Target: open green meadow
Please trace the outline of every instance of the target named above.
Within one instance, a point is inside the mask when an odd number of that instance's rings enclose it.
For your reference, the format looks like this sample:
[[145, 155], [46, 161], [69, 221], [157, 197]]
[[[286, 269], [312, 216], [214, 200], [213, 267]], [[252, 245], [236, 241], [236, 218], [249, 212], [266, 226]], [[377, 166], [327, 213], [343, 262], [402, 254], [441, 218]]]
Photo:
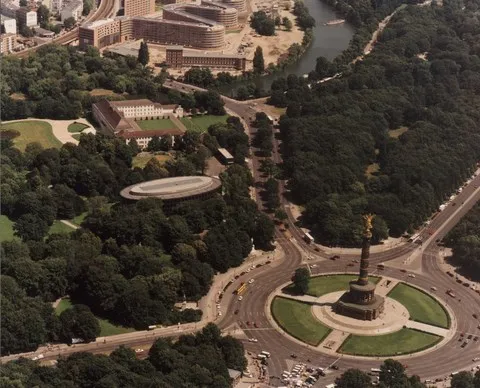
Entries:
[[155, 119], [151, 120], [140, 120], [136, 121], [136, 124], [143, 130], [159, 130], [176, 129], [177, 127], [174, 122], [170, 119]]
[[23, 152], [27, 144], [34, 142], [38, 142], [45, 148], [60, 148], [62, 144], [53, 134], [52, 128], [49, 123], [37, 120], [26, 120], [24, 121], [4, 124], [0, 125], [0, 131], [9, 130], [17, 131], [20, 135], [13, 139], [14, 146]]
[[[310, 278], [307, 294], [318, 297], [328, 293], [340, 291], [349, 289], [349, 282], [357, 279], [358, 275], [339, 274], [341, 275], [332, 275], [318, 276]], [[372, 277], [368, 277], [371, 282], [377, 284], [381, 277]]]
[[302, 302], [280, 297], [276, 297], [273, 301], [271, 308], [272, 314], [275, 320], [283, 330], [298, 339], [311, 345], [316, 346], [330, 333], [331, 329], [319, 322], [312, 314], [311, 309], [311, 305]]
[[412, 329], [404, 328], [396, 332], [383, 335], [371, 336], [350, 335], [342, 345], [339, 351], [346, 354], [369, 356], [382, 356], [380, 357], [393, 356], [399, 354], [408, 354], [428, 348], [434, 345], [440, 341], [442, 337], [433, 334], [427, 333]]
[[450, 328], [450, 322], [448, 314], [441, 304], [434, 298], [420, 290], [403, 283], [398, 283], [387, 296], [399, 302], [406, 307], [412, 320], [428, 324], [444, 328]]
[[180, 119], [187, 129], [188, 130], [192, 130], [197, 131], [202, 133], [207, 131], [209, 126], [213, 124], [220, 123], [226, 123], [228, 115], [219, 116], [211, 115], [198, 115], [200, 116], [188, 117], [184, 117]]

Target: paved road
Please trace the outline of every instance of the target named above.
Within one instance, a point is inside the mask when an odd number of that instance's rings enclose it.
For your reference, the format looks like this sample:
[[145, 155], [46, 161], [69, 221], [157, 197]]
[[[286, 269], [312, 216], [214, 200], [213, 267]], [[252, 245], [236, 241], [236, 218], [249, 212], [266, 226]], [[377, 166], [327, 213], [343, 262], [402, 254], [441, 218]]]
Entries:
[[[269, 295], [276, 287], [289, 280], [293, 272], [302, 263], [302, 252], [281, 232], [277, 230], [277, 241], [287, 255], [282, 265], [257, 275], [254, 285], [249, 290], [241, 302], [232, 298], [228, 311], [240, 310], [238, 315], [228, 315], [220, 323], [220, 327], [229, 327], [236, 324], [243, 328], [247, 336], [258, 338], [258, 343], [245, 342], [245, 347], [253, 353], [268, 350], [273, 354], [269, 364], [270, 376], [280, 376], [282, 371], [287, 369], [287, 362], [290, 354], [295, 353], [298, 357], [295, 361], [307, 362], [308, 358], [315, 365], [325, 367], [335, 362], [337, 358], [322, 354], [310, 347], [297, 344], [273, 329], [266, 316], [266, 302]], [[427, 289], [435, 285], [451, 307], [458, 319], [458, 331], [479, 335], [478, 321], [472, 317], [472, 311], [480, 311], [479, 296], [471, 290], [458, 284], [444, 273], [438, 266], [438, 247], [435, 242], [444, 236], [475, 203], [480, 197], [480, 176], [477, 176], [443, 211], [436, 215], [428, 226], [421, 231], [420, 236], [424, 242], [423, 246], [411, 243], [402, 245], [385, 252], [379, 252], [371, 255], [372, 268], [376, 264], [407, 256], [416, 250], [422, 250], [422, 274], [417, 275], [415, 279], [408, 278], [401, 270], [387, 267], [384, 274], [400, 279], [410, 280], [413, 284]], [[480, 353], [480, 344], [471, 342], [465, 349], [461, 349], [458, 334], [441, 349], [418, 356], [408, 357], [409, 373], [414, 373], [426, 378], [435, 378], [472, 365], [472, 359]], [[353, 255], [342, 255], [342, 259], [338, 261], [324, 260], [324, 252], [317, 252], [302, 240], [303, 234], [293, 223], [293, 219], [286, 206], [289, 217], [289, 229], [302, 251], [322, 262], [314, 274], [336, 271], [345, 272], [346, 264]], [[380, 360], [354, 360], [344, 357], [335, 364], [340, 367], [340, 371], [332, 374], [322, 380], [322, 384], [332, 382], [337, 375], [347, 368], [354, 367], [366, 370], [379, 365]], [[237, 103], [229, 99], [225, 101], [227, 108], [240, 116], [248, 123], [253, 119], [255, 112], [254, 108], [244, 103]], [[252, 162], [254, 169], [255, 181], [264, 181], [265, 177], [258, 171], [260, 160], [253, 153]], [[278, 140], [275, 140], [273, 158], [277, 163], [281, 162]], [[453, 289], [461, 303], [445, 295], [446, 289]], [[279, 380], [272, 379], [270, 384], [281, 385]], [[283, 198], [283, 205], [287, 205], [287, 201]], [[252, 322], [256, 324], [257, 328], [252, 327]], [[281, 189], [286, 190], [282, 182]], [[245, 281], [240, 278], [237, 282]], [[183, 90], [189, 87], [183, 86]]]
[[[298, 344], [274, 330], [267, 319], [266, 310], [266, 302], [269, 295], [275, 288], [289, 280], [294, 270], [302, 264], [302, 256], [310, 255], [321, 264], [314, 268], [314, 274], [329, 272], [345, 272], [346, 264], [353, 256], [342, 255], [342, 259], [335, 261], [327, 260], [324, 253], [314, 251], [302, 241], [302, 234], [290, 220], [290, 229], [296, 242], [295, 244], [280, 231], [276, 230], [277, 243], [285, 254], [285, 258], [255, 271], [255, 281], [248, 289], [241, 302], [227, 294], [223, 303], [227, 303], [229, 315], [224, 313], [222, 320], [215, 321], [221, 328], [228, 329], [237, 326], [241, 327], [248, 337], [258, 338], [258, 343], [245, 342], [246, 349], [251, 352], [267, 350], [273, 354], [269, 362], [269, 372], [271, 376], [279, 376], [286, 367], [290, 354], [295, 353], [298, 357], [295, 362], [306, 362], [309, 358], [313, 365], [325, 367], [335, 362], [337, 358], [320, 353], [310, 347]], [[422, 250], [422, 271], [414, 279], [408, 278], [397, 268], [386, 267], [385, 275], [407, 280], [418, 286], [428, 289], [435, 284], [440, 298], [445, 298], [457, 317], [458, 331], [480, 335], [480, 330], [476, 329], [479, 322], [472, 317], [473, 310], [480, 313], [479, 295], [455, 282], [440, 269], [438, 259], [439, 248], [435, 241], [444, 236], [473, 205], [480, 198], [480, 176], [477, 176], [447, 208], [436, 216], [428, 227], [421, 234], [425, 242], [420, 248], [415, 244], [407, 244], [388, 251], [370, 255], [372, 267], [381, 262], [386, 262], [407, 255], [415, 250]], [[459, 349], [458, 334], [442, 348], [423, 355], [409, 358], [406, 362], [409, 366], [409, 372], [418, 374], [424, 378], [443, 376], [447, 373], [467, 367], [473, 364], [471, 360], [480, 353], [480, 344], [471, 342], [464, 350]], [[135, 348], [148, 346], [156, 338], [162, 336], [172, 336], [198, 330], [202, 325], [182, 325], [181, 330], [173, 327], [152, 333], [144, 332], [129, 333], [125, 335], [109, 337], [106, 343], [99, 342], [82, 346], [63, 349], [61, 354], [65, 355], [80, 351], [90, 351], [96, 353], [107, 353], [122, 344]], [[360, 368], [365, 370], [379, 365], [382, 361], [369, 359], [353, 360], [343, 356], [337, 363], [341, 371], [330, 374], [322, 380], [322, 384], [329, 383], [346, 368], [353, 367]], [[255, 113], [254, 108], [248, 104], [225, 98], [227, 109], [242, 117], [247, 124], [251, 121]], [[252, 156], [252, 163], [256, 180], [266, 180], [259, 171], [260, 161], [258, 157]], [[191, 86], [169, 81], [167, 85], [183, 91], [200, 89]], [[234, 290], [240, 282], [248, 280], [252, 275], [246, 274], [238, 278], [228, 289]], [[453, 289], [460, 301], [447, 297], [445, 293], [446, 289]], [[279, 144], [276, 140], [273, 158], [277, 162], [281, 162], [278, 151]], [[279, 381], [272, 378], [271, 385], [280, 385]], [[247, 321], [256, 324], [257, 328], [246, 325]], [[48, 359], [56, 358], [56, 354], [49, 354]], [[252, 128], [248, 127], [249, 135]], [[232, 313], [238, 309], [238, 314]]]

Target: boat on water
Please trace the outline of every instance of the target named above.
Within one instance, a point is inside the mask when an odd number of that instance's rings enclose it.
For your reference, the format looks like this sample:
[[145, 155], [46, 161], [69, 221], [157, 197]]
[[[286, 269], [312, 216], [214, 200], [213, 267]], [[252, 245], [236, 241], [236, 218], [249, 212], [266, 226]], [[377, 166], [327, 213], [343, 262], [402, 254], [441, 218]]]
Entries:
[[334, 19], [336, 20], [327, 21], [329, 22], [325, 23], [326, 26], [336, 25], [345, 23], [345, 20], [343, 19]]

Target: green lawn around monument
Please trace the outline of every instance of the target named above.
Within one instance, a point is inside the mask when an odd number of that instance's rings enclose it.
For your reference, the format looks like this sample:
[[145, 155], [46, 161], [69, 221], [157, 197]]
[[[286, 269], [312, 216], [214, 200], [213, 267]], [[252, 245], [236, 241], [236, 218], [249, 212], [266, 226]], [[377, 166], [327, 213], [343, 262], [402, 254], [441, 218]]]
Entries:
[[331, 329], [320, 323], [312, 314], [310, 304], [305, 303], [281, 297], [275, 297], [271, 306], [271, 311], [274, 318], [278, 325], [286, 332], [299, 340], [311, 345], [316, 346], [330, 333]]
[[[318, 297], [330, 293], [349, 289], [349, 282], [357, 279], [359, 275], [353, 275], [341, 274], [339, 275], [329, 275], [312, 277], [309, 283], [309, 287], [307, 293], [309, 295], [316, 296]], [[373, 283], [378, 283], [381, 278], [379, 277], [369, 277], [369, 280]]]
[[431, 296], [424, 292], [416, 288], [402, 283], [398, 283], [387, 296], [399, 302], [406, 307], [410, 315], [410, 319], [423, 323], [445, 328], [450, 328], [450, 322], [449, 315], [441, 304]]
[[433, 346], [442, 340], [443, 337], [408, 328], [404, 328], [396, 332], [383, 335], [373, 336], [350, 335], [344, 342], [339, 350], [340, 353], [362, 356], [377, 356], [381, 357], [392, 356], [402, 354], [407, 354], [423, 350]]

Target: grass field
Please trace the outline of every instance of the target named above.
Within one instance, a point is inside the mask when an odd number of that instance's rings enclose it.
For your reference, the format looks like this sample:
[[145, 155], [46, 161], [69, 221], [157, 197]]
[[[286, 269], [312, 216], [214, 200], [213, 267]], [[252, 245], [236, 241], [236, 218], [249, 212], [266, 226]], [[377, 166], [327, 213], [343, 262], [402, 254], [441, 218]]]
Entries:
[[10, 220], [7, 216], [4, 215], [0, 215], [0, 242], [7, 241], [11, 240], [15, 238], [14, 235], [13, 226], [14, 222]]
[[48, 232], [49, 236], [51, 234], [57, 233], [55, 234], [66, 234], [71, 232], [75, 230], [74, 229], [58, 220], [55, 220], [50, 228]]
[[404, 328], [396, 332], [384, 335], [372, 336], [366, 336], [350, 335], [342, 345], [339, 351], [342, 353], [367, 356], [391, 356], [399, 354], [405, 354], [410, 353], [428, 348], [434, 345], [440, 341], [442, 337], [431, 334], [418, 331], [413, 329]]
[[80, 123], [73, 123], [69, 125], [67, 129], [69, 133], [78, 133], [89, 127], [88, 125]]
[[188, 130], [192, 130], [200, 132], [204, 132], [207, 131], [208, 127], [213, 124], [220, 123], [226, 123], [226, 121], [229, 116], [227, 115], [222, 116], [206, 115], [198, 116], [189, 118], [185, 117], [180, 119], [185, 126]]
[[[126, 333], [136, 331], [132, 328], [127, 328], [122, 326], [118, 326], [111, 323], [107, 320], [103, 319], [97, 317], [100, 325], [101, 329], [100, 337]], [[73, 306], [73, 305], [69, 297], [62, 299], [56, 308], [55, 311], [56, 314], [59, 315], [65, 310]]]
[[72, 134], [72, 136], [75, 140], [79, 141], [81, 136], [81, 133], [74, 133], [76, 134]]
[[398, 283], [388, 295], [390, 298], [394, 299], [404, 305], [410, 313], [410, 319], [420, 322], [444, 328], [449, 328], [450, 322], [448, 315], [443, 306], [432, 297], [425, 293], [413, 287], [407, 285], [403, 283]]
[[86, 217], [88, 212], [85, 212], [77, 216], [70, 220], [72, 223], [78, 226], [81, 226], [82, 221], [83, 222]]
[[58, 148], [62, 146], [62, 144], [53, 134], [51, 125], [48, 123], [36, 120], [26, 120], [26, 121], [4, 124], [0, 125], [0, 130], [14, 130], [19, 132], [21, 135], [13, 139], [14, 146], [23, 152], [28, 143], [37, 142], [41, 144], [45, 148]]
[[[329, 293], [343, 290], [347, 290], [349, 287], [349, 282], [358, 278], [357, 275], [346, 275], [334, 275], [311, 277], [309, 284], [309, 288], [307, 294], [314, 296], [321, 296]], [[381, 279], [378, 277], [368, 277], [371, 282], [376, 284]]]
[[298, 339], [311, 345], [316, 346], [330, 333], [331, 329], [323, 325], [313, 317], [311, 310], [311, 305], [290, 299], [280, 297], [276, 297], [273, 301], [271, 309], [272, 309], [272, 314], [275, 320], [283, 330]]
[[163, 165], [166, 161], [171, 159], [171, 155], [161, 155], [143, 154], [139, 154], [133, 158], [132, 165], [135, 169], [135, 167], [144, 168], [150, 159], [155, 158]]
[[159, 130], [172, 129], [176, 129], [177, 127], [173, 122], [172, 120], [168, 119], [156, 119], [152, 120], [142, 120], [136, 121], [137, 125], [143, 130]]

